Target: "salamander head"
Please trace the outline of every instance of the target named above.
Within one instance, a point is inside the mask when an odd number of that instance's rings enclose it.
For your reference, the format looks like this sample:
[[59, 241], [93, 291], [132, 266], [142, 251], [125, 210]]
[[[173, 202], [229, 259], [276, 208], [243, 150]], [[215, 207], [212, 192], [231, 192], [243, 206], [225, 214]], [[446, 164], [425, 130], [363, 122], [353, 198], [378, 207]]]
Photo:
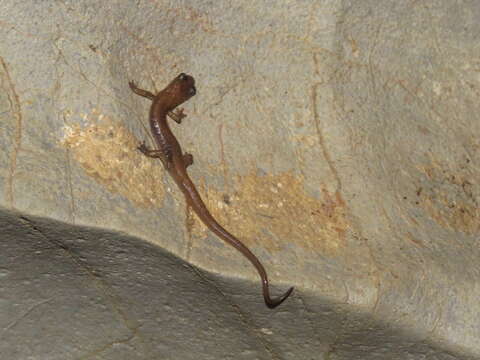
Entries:
[[163, 91], [165, 97], [165, 101], [169, 111], [173, 110], [173, 109], [189, 99], [196, 94], [195, 81], [193, 77], [184, 73], [180, 73]]

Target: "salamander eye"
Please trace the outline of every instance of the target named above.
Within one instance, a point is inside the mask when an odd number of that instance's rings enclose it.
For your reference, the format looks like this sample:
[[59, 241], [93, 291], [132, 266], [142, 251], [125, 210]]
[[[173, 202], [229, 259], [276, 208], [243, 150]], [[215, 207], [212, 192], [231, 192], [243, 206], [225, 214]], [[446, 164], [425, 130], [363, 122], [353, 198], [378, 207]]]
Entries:
[[190, 87], [188, 91], [190, 96], [194, 96], [196, 94], [196, 90], [195, 87]]
[[184, 80], [185, 80], [187, 79], [187, 75], [184, 73], [180, 73], [182, 74], [179, 74], [178, 78], [183, 81]]

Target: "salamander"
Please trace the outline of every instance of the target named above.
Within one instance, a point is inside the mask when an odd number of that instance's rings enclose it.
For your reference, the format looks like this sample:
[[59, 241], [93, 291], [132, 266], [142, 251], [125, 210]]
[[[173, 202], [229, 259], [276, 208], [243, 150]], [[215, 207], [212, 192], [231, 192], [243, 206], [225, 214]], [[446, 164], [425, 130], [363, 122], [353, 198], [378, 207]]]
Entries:
[[182, 72], [175, 78], [162, 90], [155, 95], [148, 91], [138, 88], [132, 80], [128, 83], [134, 93], [153, 101], [150, 109], [149, 120], [151, 131], [158, 149], [152, 149], [146, 146], [144, 141], [138, 146], [138, 150], [148, 157], [160, 159], [164, 167], [173, 179], [183, 194], [187, 203], [210, 230], [220, 238], [243, 254], [255, 267], [261, 279], [263, 295], [266, 306], [273, 309], [282, 303], [292, 292], [294, 288], [290, 288], [282, 295], [276, 298], [270, 298], [269, 283], [266, 271], [259, 259], [238, 239], [219, 224], [211, 214], [202, 199], [187, 172], [187, 168], [193, 164], [193, 156], [189, 153], [183, 153], [181, 146], [171, 130], [167, 121], [167, 116], [179, 124], [185, 116], [183, 109], [173, 110], [196, 94], [195, 81], [193, 77]]

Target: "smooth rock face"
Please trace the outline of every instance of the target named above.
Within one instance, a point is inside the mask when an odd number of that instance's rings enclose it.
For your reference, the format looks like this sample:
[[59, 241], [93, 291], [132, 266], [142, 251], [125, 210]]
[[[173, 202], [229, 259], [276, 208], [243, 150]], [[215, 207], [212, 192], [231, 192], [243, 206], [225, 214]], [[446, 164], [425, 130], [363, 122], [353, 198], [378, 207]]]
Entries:
[[0, 211], [0, 224], [2, 231], [0, 266], [0, 348], [3, 359], [143, 359], [147, 358], [196, 359], [312, 359], [321, 358], [352, 359], [470, 359], [459, 348], [455, 353], [444, 344], [423, 338], [395, 324], [374, 320], [372, 314], [358, 311], [354, 306], [332, 302], [318, 294], [301, 289], [296, 296], [273, 311], [266, 308], [258, 294], [257, 284], [218, 278], [192, 266], [141, 239], [97, 229], [74, 226], [46, 219], [27, 217], [21, 214]]
[[[237, 1], [233, 3], [198, 1], [1, 1], [0, 6], [0, 229], [0, 359], [417, 359], [480, 359], [480, 246], [480, 174], [479, 70], [480, 2], [426, 1]], [[134, 80], [142, 88], [157, 92], [181, 71], [195, 76], [198, 94], [184, 105], [188, 117], [172, 127], [185, 151], [194, 154], [194, 165], [188, 169], [213, 215], [257, 254], [268, 271], [275, 295], [294, 284], [296, 293], [274, 312], [264, 308], [257, 273], [239, 253], [209, 233], [185, 205], [180, 192], [165, 174], [160, 162], [143, 157], [135, 148], [143, 139], [152, 144], [148, 129], [148, 101], [130, 92], [127, 81]]]

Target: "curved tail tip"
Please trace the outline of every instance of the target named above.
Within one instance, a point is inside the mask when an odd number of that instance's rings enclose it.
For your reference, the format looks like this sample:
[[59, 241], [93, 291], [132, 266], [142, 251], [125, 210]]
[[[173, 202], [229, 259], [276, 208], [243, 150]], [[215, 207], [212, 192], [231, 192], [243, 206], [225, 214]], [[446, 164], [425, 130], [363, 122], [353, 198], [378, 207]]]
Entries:
[[294, 289], [294, 287], [291, 287], [281, 296], [277, 298], [273, 299], [265, 297], [265, 304], [266, 304], [268, 308], [273, 309], [280, 305], [284, 301], [290, 296]]

